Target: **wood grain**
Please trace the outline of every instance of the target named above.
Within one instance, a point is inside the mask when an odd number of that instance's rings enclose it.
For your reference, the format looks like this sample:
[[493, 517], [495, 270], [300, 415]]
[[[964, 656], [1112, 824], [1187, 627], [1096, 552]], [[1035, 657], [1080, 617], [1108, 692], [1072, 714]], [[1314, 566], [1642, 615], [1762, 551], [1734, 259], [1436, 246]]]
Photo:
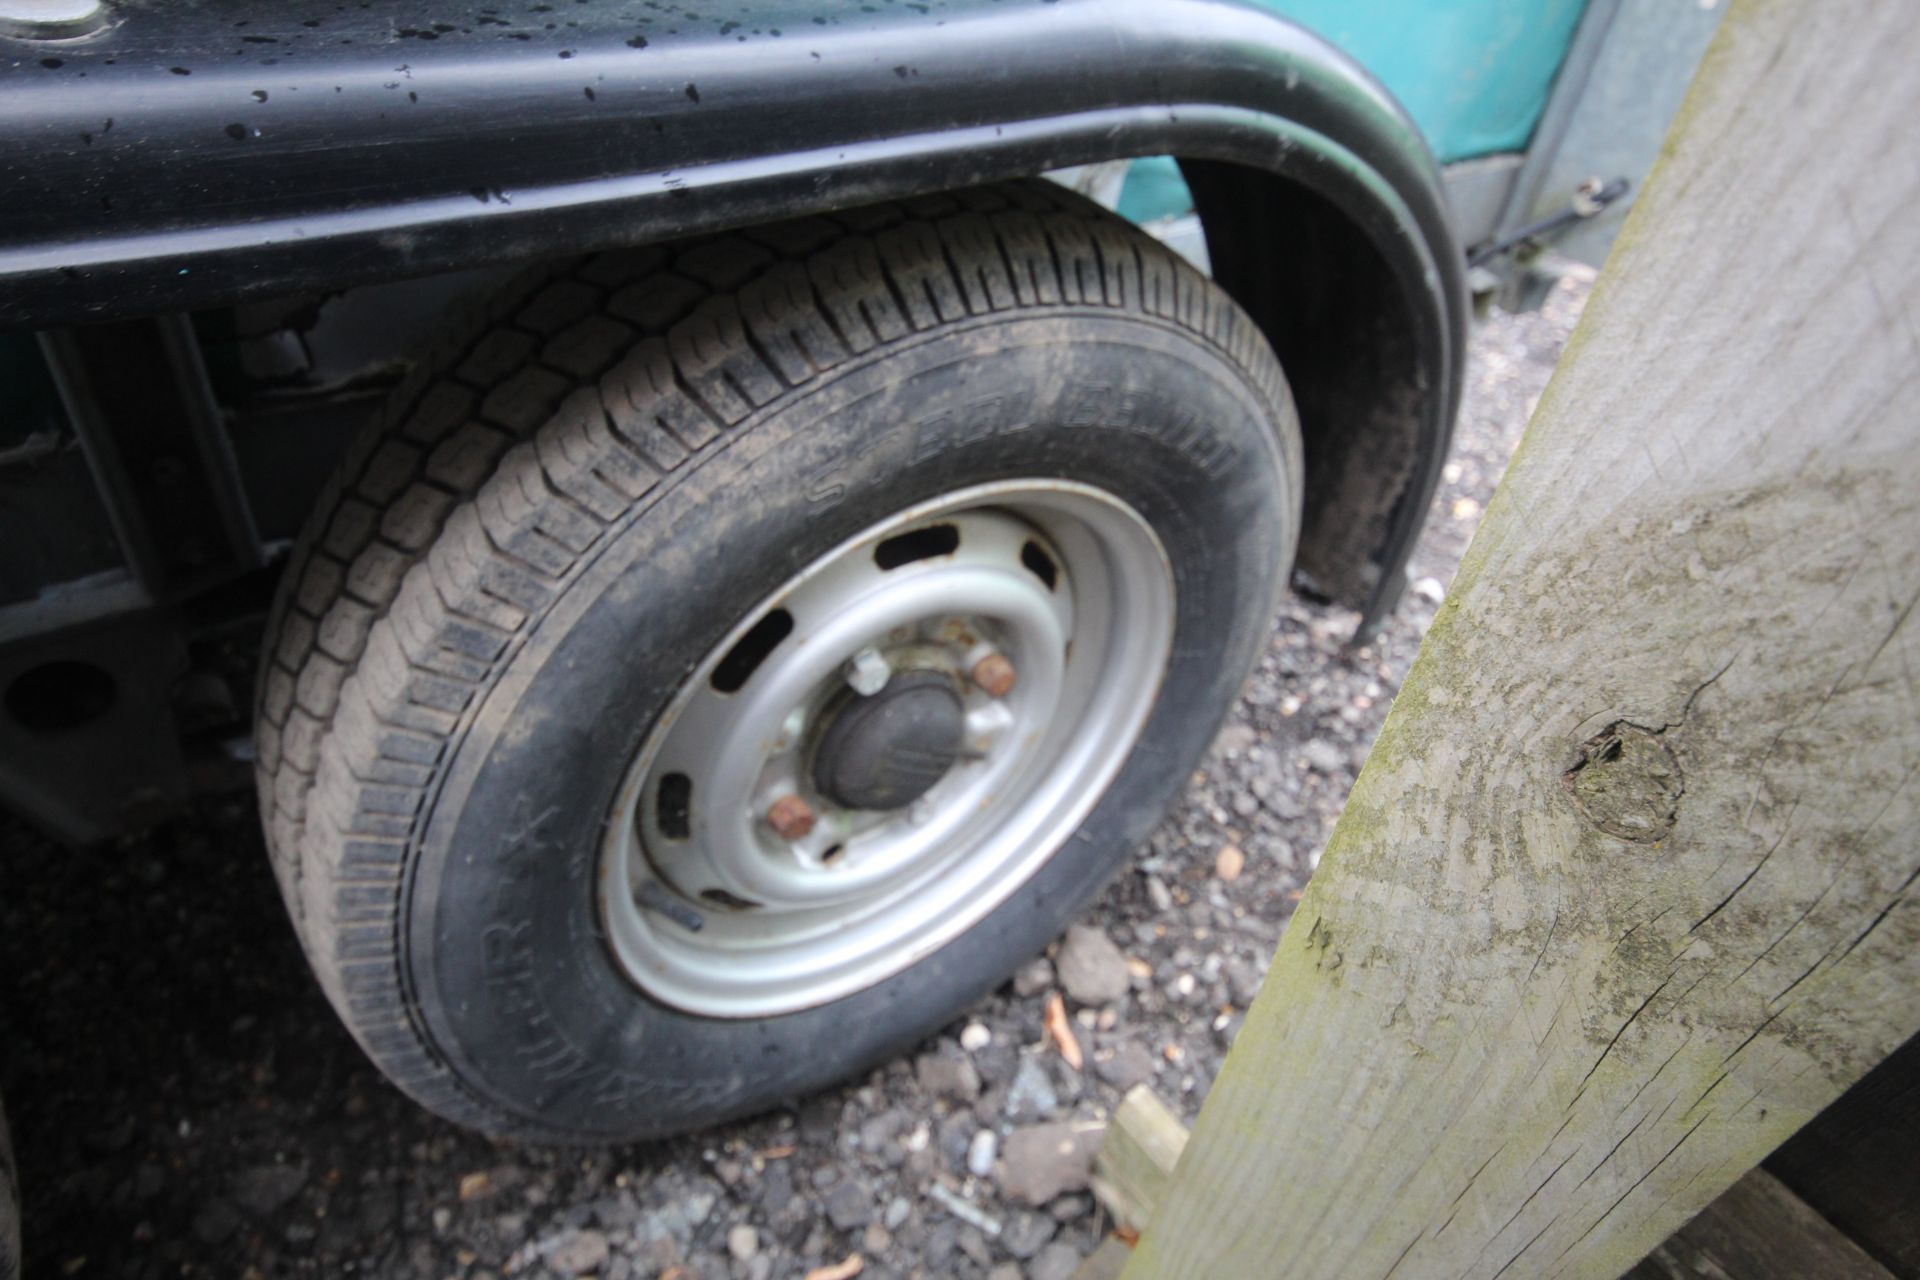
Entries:
[[1744, 0], [1726, 18], [1674, 132], [1366, 767], [1181, 1161], [1172, 1187], [1126, 1277], [1614, 1277], [1634, 1264], [1920, 1026], [1919, 660], [1912, 617], [1920, 586], [1920, 12], [1909, 0]]

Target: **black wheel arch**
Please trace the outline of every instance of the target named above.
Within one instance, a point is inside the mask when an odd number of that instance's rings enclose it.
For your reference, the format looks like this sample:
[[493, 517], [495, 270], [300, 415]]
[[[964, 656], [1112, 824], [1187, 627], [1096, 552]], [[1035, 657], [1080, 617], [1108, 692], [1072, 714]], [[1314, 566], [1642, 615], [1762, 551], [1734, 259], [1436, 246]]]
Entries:
[[1180, 156], [1195, 192], [1218, 278], [1267, 331], [1298, 390], [1307, 442], [1310, 500], [1300, 562], [1322, 592], [1376, 614], [1387, 605], [1429, 499], [1457, 406], [1467, 310], [1463, 263], [1431, 155], [1407, 116], [1363, 69], [1303, 28], [1262, 9], [1211, 0], [960, 0], [930, 12], [909, 6], [811, 19], [769, 2], [764, 21], [668, 22], [605, 5], [578, 9], [566, 24], [405, 24], [368, 9], [308, 29], [293, 15], [256, 15], [251, 44], [236, 49], [215, 8], [140, 7], [42, 64], [43, 45], [0, 37], [26, 67], [0, 79], [0, 326], [50, 327], [322, 289], [666, 238], [1018, 176], [1064, 165], [1151, 154]]
[[1404, 567], [1429, 507], [1457, 414], [1465, 347], [1464, 292], [1455, 272], [1460, 258], [1369, 227], [1372, 211], [1340, 205], [1328, 195], [1281, 175], [1217, 161], [1182, 162], [1205, 230], [1215, 277], [1262, 328], [1288, 374], [1301, 420], [1307, 485], [1297, 569], [1321, 593], [1363, 611], [1362, 634], [1376, 626], [1397, 601]]

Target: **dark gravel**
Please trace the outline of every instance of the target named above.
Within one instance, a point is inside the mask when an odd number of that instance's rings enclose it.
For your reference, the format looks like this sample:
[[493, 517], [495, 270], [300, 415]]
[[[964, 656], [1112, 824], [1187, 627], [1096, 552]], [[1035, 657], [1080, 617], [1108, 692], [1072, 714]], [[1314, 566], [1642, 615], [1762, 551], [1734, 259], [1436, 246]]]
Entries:
[[[1199, 1106], [1447, 582], [1585, 298], [1584, 286], [1562, 284], [1542, 314], [1494, 318], [1477, 331], [1460, 435], [1401, 611], [1375, 643], [1345, 652], [1352, 614], [1291, 600], [1232, 719], [1184, 800], [1053, 961], [1038, 960], [912, 1057], [781, 1113], [673, 1142], [608, 1151], [500, 1147], [436, 1121], [383, 1083], [341, 1028], [306, 972], [277, 898], [250, 803], [214, 801], [151, 835], [107, 852], [66, 854], [0, 816], [0, 1087], [9, 1105], [25, 1193], [27, 1266], [33, 1276], [572, 1276], [759, 1279], [791, 1277], [862, 1254], [864, 1276], [1066, 1280], [1108, 1227], [1083, 1186], [1099, 1123], [1130, 1085], [1146, 1080], [1190, 1118]], [[1045, 1003], [1061, 991], [1086, 1065], [1069, 1069], [1042, 1027]]]

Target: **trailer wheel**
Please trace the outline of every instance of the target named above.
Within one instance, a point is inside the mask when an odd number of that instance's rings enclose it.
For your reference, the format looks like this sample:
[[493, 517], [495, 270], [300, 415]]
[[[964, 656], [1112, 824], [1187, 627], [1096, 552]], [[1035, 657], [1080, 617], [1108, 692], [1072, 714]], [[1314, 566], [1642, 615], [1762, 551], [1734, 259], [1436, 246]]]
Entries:
[[1294, 549], [1300, 470], [1297, 424], [1283, 378], [1259, 331], [1219, 289], [1128, 225], [1036, 181], [560, 264], [534, 272], [448, 337], [355, 450], [300, 542], [272, 622], [258, 718], [259, 776], [274, 864], [316, 973], [349, 1028], [400, 1087], [449, 1118], [496, 1134], [567, 1140], [628, 1139], [697, 1127], [808, 1093], [923, 1038], [1045, 944], [1147, 835], [1207, 744], [1257, 654]]

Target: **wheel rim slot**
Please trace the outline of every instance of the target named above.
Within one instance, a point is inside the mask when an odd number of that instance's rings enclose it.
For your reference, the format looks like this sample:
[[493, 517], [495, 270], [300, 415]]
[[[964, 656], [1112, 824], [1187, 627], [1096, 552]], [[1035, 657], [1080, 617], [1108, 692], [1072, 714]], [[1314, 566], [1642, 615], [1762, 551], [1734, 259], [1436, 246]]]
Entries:
[[960, 545], [960, 531], [954, 524], [940, 523], [912, 530], [883, 540], [876, 545], [873, 554], [875, 563], [882, 571], [891, 571], [909, 564], [955, 553]]
[[1035, 541], [1028, 540], [1022, 548], [1021, 561], [1024, 566], [1045, 584], [1049, 591], [1056, 590], [1058, 581], [1058, 568], [1051, 555]]
[[712, 904], [735, 910], [750, 910], [759, 908], [762, 904], [738, 896], [720, 888], [709, 888], [702, 891], [700, 896], [703, 900]]
[[741, 689], [766, 659], [794, 630], [794, 619], [785, 608], [777, 608], [770, 611], [735, 644], [715, 668], [710, 679], [713, 688], [720, 693], [735, 693]]
[[658, 827], [664, 837], [674, 840], [687, 840], [691, 835], [692, 780], [686, 773], [672, 772], [662, 776], [658, 785], [656, 798]]

